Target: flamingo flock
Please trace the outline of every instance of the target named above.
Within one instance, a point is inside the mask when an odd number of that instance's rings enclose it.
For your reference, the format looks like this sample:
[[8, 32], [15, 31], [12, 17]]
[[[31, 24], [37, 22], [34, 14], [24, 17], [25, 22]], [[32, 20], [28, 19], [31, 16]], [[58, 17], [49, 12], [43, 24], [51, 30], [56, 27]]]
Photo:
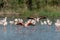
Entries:
[[[6, 17], [4, 18], [2, 19], [4, 20], [0, 20], [0, 25], [7, 26], [8, 23], [12, 24], [19, 25], [27, 27], [31, 25], [33, 26], [37, 24], [39, 21], [41, 25], [47, 25], [51, 26], [52, 25], [52, 21], [47, 18], [43, 17], [31, 18], [30, 17], [26, 18], [28, 19], [25, 23], [23, 19], [17, 18], [11, 21], [7, 22], [7, 17]], [[60, 27], [60, 20], [58, 18], [55, 23], [56, 28], [57, 27]], [[41, 19], [47, 19], [43, 21]]]

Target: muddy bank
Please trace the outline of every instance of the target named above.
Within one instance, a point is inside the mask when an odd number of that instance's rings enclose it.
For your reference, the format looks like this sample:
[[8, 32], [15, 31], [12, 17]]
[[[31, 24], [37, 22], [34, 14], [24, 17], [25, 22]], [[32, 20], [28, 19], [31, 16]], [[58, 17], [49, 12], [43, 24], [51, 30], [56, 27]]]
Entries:
[[21, 14], [22, 16], [22, 14], [10, 11], [0, 11], [0, 17], [7, 17], [5, 16], [10, 17], [20, 17]]
[[0, 17], [7, 17], [5, 16], [10, 17], [19, 17], [21, 15], [19, 14], [0, 14]]

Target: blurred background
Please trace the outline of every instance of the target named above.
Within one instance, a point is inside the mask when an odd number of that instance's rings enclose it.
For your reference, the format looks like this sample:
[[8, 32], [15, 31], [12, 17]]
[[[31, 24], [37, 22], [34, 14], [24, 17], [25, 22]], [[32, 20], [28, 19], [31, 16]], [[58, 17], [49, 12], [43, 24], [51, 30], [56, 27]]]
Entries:
[[60, 17], [59, 13], [60, 15], [60, 0], [0, 0], [0, 16], [3, 17], [7, 16], [8, 17], [20, 17], [25, 18], [31, 16], [37, 17], [38, 16], [46, 16], [50, 18], [55, 18]]

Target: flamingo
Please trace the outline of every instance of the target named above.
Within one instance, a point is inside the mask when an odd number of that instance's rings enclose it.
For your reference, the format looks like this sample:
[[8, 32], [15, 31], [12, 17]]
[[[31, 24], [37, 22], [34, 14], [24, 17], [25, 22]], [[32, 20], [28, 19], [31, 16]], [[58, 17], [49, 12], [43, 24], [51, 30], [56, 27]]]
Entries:
[[48, 25], [52, 25], [52, 21], [48, 23]]
[[36, 23], [36, 21], [35, 20], [31, 20], [31, 22], [34, 26]]
[[33, 19], [37, 21], [35, 22], [39, 22], [40, 20], [40, 18], [36, 17], [38, 18], [35, 18]]
[[44, 24], [41, 20], [40, 22], [42, 26]]
[[24, 25], [26, 27], [28, 27], [30, 25], [35, 25], [36, 23], [36, 21], [34, 20], [29, 19]]
[[60, 20], [58, 18], [55, 24], [55, 25], [58, 31], [59, 29], [60, 31]]
[[45, 22], [44, 20], [44, 24], [47, 24], [46, 20]]
[[2, 20], [0, 20], [0, 24], [6, 26], [7, 24], [7, 17], [6, 17]]
[[10, 24], [17, 24], [18, 23], [18, 19], [14, 19], [13, 21], [9, 21]]
[[51, 22], [48, 18], [47, 20], [47, 24], [50, 25], [52, 25], [52, 20]]
[[14, 21], [9, 21], [10, 24], [14, 24]]
[[60, 20], [58, 18], [55, 24], [55, 26], [59, 27], [60, 25]]
[[18, 23], [18, 19], [14, 19], [14, 24], [16, 25]]
[[26, 22], [25, 22], [24, 26], [26, 27], [31, 23], [31, 19], [30, 19]]
[[23, 25], [24, 27], [23, 19], [18, 19], [18, 21], [16, 25]]

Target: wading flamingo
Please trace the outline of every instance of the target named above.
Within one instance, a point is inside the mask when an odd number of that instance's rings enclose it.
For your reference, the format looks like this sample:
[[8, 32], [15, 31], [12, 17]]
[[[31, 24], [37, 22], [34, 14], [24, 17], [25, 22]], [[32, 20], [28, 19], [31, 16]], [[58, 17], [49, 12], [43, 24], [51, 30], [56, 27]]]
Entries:
[[7, 17], [6, 17], [2, 20], [0, 20], [0, 24], [6, 26], [7, 24]]

